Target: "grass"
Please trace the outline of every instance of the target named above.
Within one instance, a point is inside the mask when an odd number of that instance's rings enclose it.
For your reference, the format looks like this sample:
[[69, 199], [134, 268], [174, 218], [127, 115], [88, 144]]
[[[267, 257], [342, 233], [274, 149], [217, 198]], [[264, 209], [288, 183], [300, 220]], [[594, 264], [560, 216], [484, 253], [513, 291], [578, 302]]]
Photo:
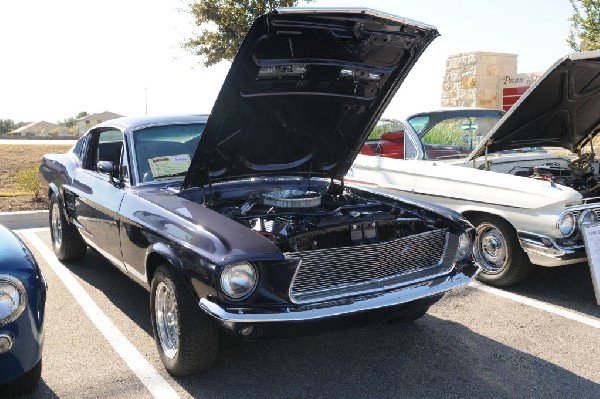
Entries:
[[[33, 186], [32, 181], [37, 175], [31, 171], [36, 171], [40, 164], [43, 155], [47, 153], [66, 153], [72, 146], [52, 144], [47, 145], [29, 144], [20, 144], [17, 140], [16, 144], [0, 144], [0, 212], [28, 210], [42, 209], [46, 207], [46, 200], [45, 195], [40, 195], [41, 200], [36, 200], [32, 190]], [[43, 188], [42, 193], [46, 190]]]

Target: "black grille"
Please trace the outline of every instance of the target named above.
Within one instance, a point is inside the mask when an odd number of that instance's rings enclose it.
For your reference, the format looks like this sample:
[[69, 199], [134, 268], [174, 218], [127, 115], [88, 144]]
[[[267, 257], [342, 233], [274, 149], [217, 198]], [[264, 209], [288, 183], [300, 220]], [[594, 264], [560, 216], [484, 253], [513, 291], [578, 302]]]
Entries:
[[288, 257], [301, 259], [301, 263], [292, 284], [291, 295], [296, 302], [300, 302], [349, 293], [364, 291], [390, 284], [390, 280], [400, 277], [404, 278], [411, 274], [431, 269], [431, 275], [441, 272], [435, 267], [440, 265], [445, 253], [449, 234], [447, 230], [435, 230], [376, 244], [354, 246], [288, 253]]
[[64, 199], [67, 215], [72, 219], [76, 218], [76, 212], [75, 201], [76, 195], [73, 193], [65, 190], [64, 193]]

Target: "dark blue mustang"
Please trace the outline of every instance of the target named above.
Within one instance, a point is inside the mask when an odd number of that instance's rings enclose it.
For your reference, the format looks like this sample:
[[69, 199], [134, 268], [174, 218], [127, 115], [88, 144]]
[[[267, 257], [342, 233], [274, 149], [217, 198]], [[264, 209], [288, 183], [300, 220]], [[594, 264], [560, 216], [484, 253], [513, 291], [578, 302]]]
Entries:
[[0, 396], [14, 396], [29, 393], [37, 387], [41, 376], [42, 364], [42, 355], [44, 332], [44, 318], [46, 295], [46, 284], [39, 267], [32, 254], [21, 240], [12, 232], [0, 224]]

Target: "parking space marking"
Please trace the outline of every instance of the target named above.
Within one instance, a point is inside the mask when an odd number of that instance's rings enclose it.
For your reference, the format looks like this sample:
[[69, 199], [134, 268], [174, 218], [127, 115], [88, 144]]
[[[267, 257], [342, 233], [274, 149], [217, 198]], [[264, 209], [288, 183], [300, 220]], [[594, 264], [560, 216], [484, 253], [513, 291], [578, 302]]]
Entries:
[[582, 315], [573, 311], [557, 306], [516, 294], [508, 292], [474, 281], [468, 286], [503, 298], [513, 301], [545, 311], [595, 328], [600, 330], [600, 320], [598, 319]]
[[135, 374], [152, 395], [156, 398], [180, 398], [179, 394], [168, 383], [153, 367], [98, 306], [77, 281], [66, 267], [56, 258], [54, 254], [42, 241], [34, 231], [22, 230], [23, 235], [40, 253], [44, 259], [70, 292], [89, 318], [121, 358]]

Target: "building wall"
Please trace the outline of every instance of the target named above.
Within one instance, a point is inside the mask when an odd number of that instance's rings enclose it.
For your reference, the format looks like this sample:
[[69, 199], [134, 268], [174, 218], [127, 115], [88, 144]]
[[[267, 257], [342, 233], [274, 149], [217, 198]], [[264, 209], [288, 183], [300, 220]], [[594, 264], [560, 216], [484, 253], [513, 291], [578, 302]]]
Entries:
[[499, 78], [508, 75], [513, 75], [517, 73], [517, 54], [482, 52], [475, 52], [455, 54], [448, 57], [443, 83], [441, 105], [445, 107], [469, 107], [498, 108], [498, 84]]

